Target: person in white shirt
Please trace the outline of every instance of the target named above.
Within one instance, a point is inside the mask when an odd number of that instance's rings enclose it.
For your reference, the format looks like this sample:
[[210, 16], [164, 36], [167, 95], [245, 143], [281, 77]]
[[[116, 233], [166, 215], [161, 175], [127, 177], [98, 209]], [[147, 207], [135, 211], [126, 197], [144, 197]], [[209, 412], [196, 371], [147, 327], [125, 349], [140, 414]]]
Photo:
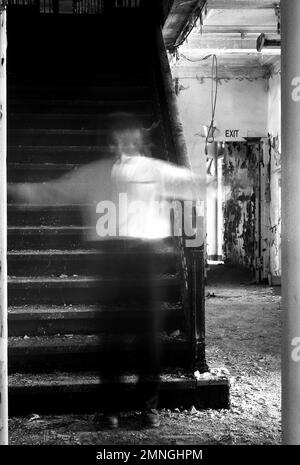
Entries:
[[[171, 163], [152, 157], [145, 136], [146, 132], [132, 115], [120, 113], [111, 116], [110, 149], [106, 158], [84, 165], [57, 179], [42, 183], [16, 183], [8, 186], [8, 198], [21, 203], [29, 203], [43, 205], [77, 204], [81, 208], [85, 241], [97, 248], [102, 241], [109, 239], [115, 242], [115, 249], [124, 254], [131, 250], [138, 250], [141, 245], [146, 246], [150, 252], [145, 266], [146, 288], [145, 298], [151, 317], [146, 318], [143, 327], [139, 329], [140, 333], [136, 335], [138, 340], [143, 340], [142, 348], [144, 359], [139, 371], [140, 379], [139, 387], [145, 423], [154, 427], [159, 425], [159, 417], [157, 412], [160, 365], [160, 352], [158, 335], [160, 327], [160, 302], [165, 299], [151, 279], [156, 272], [155, 253], [162, 240], [173, 235], [170, 214], [170, 203], [177, 200], [190, 201], [198, 200], [199, 180], [190, 169], [177, 166]], [[106, 424], [112, 428], [118, 426], [117, 406], [118, 390], [118, 380], [122, 371], [122, 343], [118, 357], [120, 364], [118, 368], [112, 364], [104, 369], [105, 380], [115, 381], [115, 393], [109, 393], [115, 400], [114, 405], [108, 406], [106, 413]], [[107, 263], [107, 269], [113, 269], [116, 276], [114, 297], [121, 293], [122, 282], [128, 271], [123, 265], [116, 271], [113, 263]], [[112, 326], [121, 334], [122, 329], [117, 321]], [[107, 334], [107, 352], [111, 351], [109, 334]]]

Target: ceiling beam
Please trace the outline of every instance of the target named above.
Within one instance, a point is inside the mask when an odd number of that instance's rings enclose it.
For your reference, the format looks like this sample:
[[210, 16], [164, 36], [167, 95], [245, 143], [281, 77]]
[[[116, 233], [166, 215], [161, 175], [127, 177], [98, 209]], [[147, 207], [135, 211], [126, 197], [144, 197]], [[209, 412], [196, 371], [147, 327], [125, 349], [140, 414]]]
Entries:
[[[264, 78], [270, 74], [270, 68], [267, 66], [228, 66], [222, 66], [218, 65], [218, 79], [255, 79]], [[173, 78], [187, 79], [190, 78], [195, 79], [208, 78], [212, 78], [212, 73], [211, 64], [207, 65], [181, 66], [171, 65], [172, 73]]]
[[281, 52], [280, 48], [276, 48], [265, 49], [261, 52], [257, 52], [256, 48], [243, 49], [237, 48], [239, 49], [233, 49], [226, 48], [222, 49], [218, 48], [212, 48], [211, 47], [204, 49], [200, 50], [192, 49], [187, 50], [187, 52], [181, 50], [179, 56], [183, 57], [183, 56], [187, 57], [186, 60], [191, 62], [200, 60], [204, 57], [208, 55], [213, 55], [220, 56], [227, 55], [227, 56], [231, 55], [235, 56], [243, 54], [250, 56], [250, 55], [258, 57], [267, 56], [280, 56]]
[[273, 8], [280, 4], [280, 0], [276, 1], [277, 0], [207, 0], [207, 7], [210, 9], [247, 9], [251, 8], [264, 9]]
[[[212, 50], [214, 51], [209, 53], [234, 53], [238, 51], [241, 51], [245, 53], [256, 52], [257, 54], [256, 45], [258, 34], [244, 37], [239, 34], [231, 34], [223, 35], [211, 34], [195, 35], [193, 34], [189, 39], [187, 43], [183, 44], [180, 48], [180, 52], [187, 54], [194, 54], [203, 51]], [[263, 49], [262, 53], [271, 54], [278, 54], [278, 50], [280, 53], [280, 46], [274, 47], [276, 48]], [[268, 39], [278, 39], [278, 35], [267, 34]]]
[[266, 34], [277, 34], [277, 28], [271, 25], [210, 25], [204, 24], [202, 30], [202, 34], [207, 34], [205, 33], [211, 34], [215, 33], [224, 34], [244, 33], [259, 34], [263, 32]]
[[[240, 54], [236, 53], [232, 55], [224, 54], [218, 55], [218, 77], [222, 79], [237, 78], [262, 78], [269, 77], [270, 75], [275, 69], [280, 70], [280, 56], [256, 54], [246, 54], [242, 52]], [[194, 61], [188, 61], [182, 55], [177, 56], [171, 55], [169, 58], [173, 77], [187, 77], [191, 78], [202, 77], [212, 77], [212, 61], [209, 59], [203, 60], [203, 57], [208, 55], [207, 51], [201, 56], [198, 55], [198, 61], [195, 57]]]

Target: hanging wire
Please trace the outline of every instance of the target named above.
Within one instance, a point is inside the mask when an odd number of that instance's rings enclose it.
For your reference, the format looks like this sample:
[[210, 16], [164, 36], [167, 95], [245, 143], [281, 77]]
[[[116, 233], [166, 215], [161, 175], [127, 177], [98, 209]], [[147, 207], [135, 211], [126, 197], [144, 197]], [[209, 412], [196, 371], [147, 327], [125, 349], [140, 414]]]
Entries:
[[207, 147], [209, 143], [213, 143], [215, 141], [214, 134], [214, 123], [216, 107], [218, 94], [218, 66], [217, 57], [216, 55], [212, 55], [212, 65], [211, 88], [211, 121], [207, 134], [205, 144], [205, 154], [207, 155], [208, 152]]
[[180, 52], [179, 56], [190, 62], [196, 63], [197, 62], [201, 62], [208, 59], [208, 58], [212, 58], [211, 86], [211, 121], [208, 130], [205, 143], [205, 152], [206, 156], [208, 152], [207, 147], [209, 143], [213, 143], [215, 141], [214, 134], [214, 123], [216, 108], [218, 93], [218, 65], [217, 56], [214, 54], [210, 54], [202, 58], [196, 59], [192, 59], [188, 57], [181, 53]]
[[179, 57], [181, 57], [190, 62], [194, 62], [194, 63], [203, 61], [213, 56], [211, 55], [213, 54], [210, 54], [202, 58], [198, 59], [192, 59], [186, 56], [182, 53], [178, 54]]

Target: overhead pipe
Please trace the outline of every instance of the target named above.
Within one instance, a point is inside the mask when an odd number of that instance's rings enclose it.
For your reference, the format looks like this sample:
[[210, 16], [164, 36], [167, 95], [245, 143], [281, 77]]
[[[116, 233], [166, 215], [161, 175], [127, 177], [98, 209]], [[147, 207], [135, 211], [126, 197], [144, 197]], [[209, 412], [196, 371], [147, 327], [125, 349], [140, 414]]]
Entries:
[[263, 48], [272, 48], [270, 47], [280, 48], [281, 44], [281, 40], [279, 39], [268, 39], [264, 33], [262, 33], [257, 39], [257, 47], [256, 47], [258, 52], [261, 52]]

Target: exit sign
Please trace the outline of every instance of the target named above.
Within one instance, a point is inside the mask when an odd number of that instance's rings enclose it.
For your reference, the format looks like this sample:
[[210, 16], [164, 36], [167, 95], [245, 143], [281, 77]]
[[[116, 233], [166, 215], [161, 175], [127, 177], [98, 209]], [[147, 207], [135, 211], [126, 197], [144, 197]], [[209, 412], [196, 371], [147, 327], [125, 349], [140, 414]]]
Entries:
[[225, 130], [225, 137], [228, 138], [238, 138], [239, 136], [239, 130], [235, 129], [227, 129], [229, 130]]

